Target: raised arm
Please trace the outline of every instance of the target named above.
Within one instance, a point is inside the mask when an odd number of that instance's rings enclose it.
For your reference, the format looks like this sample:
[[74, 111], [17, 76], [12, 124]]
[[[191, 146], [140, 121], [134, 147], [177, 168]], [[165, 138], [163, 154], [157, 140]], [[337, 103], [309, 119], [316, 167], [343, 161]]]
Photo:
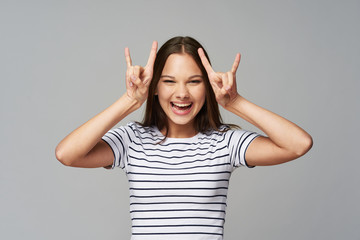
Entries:
[[100, 113], [76, 129], [67, 136], [57, 145], [55, 153], [58, 160], [66, 166], [81, 167], [105, 167], [111, 165], [114, 157], [111, 149], [105, 142], [101, 140], [102, 136], [126, 116], [140, 107], [144, 103], [147, 98], [148, 89], [153, 75], [153, 66], [155, 61], [157, 48], [157, 42], [154, 40], [148, 61], [145, 67], [137, 66], [133, 66], [128, 48], [125, 49], [125, 56], [127, 65], [126, 78], [126, 85], [127, 91], [117, 101]]
[[198, 52], [209, 77], [210, 82], [215, 93], [218, 103], [228, 110], [254, 125], [265, 133], [268, 137], [258, 137], [251, 143], [246, 152], [246, 160], [248, 165], [253, 166], [260, 166], [280, 164], [297, 158], [305, 154], [312, 146], [312, 138], [307, 132], [292, 122], [247, 100], [238, 94], [236, 86], [236, 72], [240, 62], [241, 54], [237, 54], [231, 70], [228, 72], [215, 72], [208, 61], [202, 49], [199, 49]]

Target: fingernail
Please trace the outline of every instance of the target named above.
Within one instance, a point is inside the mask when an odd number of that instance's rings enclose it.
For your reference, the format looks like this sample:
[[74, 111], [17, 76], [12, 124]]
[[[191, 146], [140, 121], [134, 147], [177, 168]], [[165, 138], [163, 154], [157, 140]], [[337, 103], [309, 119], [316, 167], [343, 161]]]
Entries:
[[226, 89], [226, 91], [230, 90], [231, 88], [232, 87], [228, 86], [224, 89]]
[[129, 86], [130, 85], [131, 88], [133, 86], [133, 84], [130, 80]]
[[136, 80], [136, 76], [134, 75], [132, 75], [131, 78], [132, 80]]

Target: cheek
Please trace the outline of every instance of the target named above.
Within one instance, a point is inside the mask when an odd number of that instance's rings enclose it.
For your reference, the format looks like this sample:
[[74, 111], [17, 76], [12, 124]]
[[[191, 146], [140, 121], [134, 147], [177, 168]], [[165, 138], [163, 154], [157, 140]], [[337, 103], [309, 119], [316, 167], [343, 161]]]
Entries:
[[171, 89], [170, 89], [166, 87], [162, 86], [157, 89], [157, 94], [159, 102], [163, 110], [167, 109], [169, 105], [169, 101], [171, 100]]
[[203, 101], [204, 103], [206, 96], [205, 86], [201, 86], [195, 90], [197, 91], [195, 93], [194, 91], [194, 96], [196, 96], [196, 97], [199, 101]]
[[160, 99], [165, 99], [169, 97], [170, 96], [169, 92], [170, 94], [170, 89], [169, 89], [164, 86], [159, 86], [156, 91], [157, 96], [158, 94], [159, 99], [162, 98]]

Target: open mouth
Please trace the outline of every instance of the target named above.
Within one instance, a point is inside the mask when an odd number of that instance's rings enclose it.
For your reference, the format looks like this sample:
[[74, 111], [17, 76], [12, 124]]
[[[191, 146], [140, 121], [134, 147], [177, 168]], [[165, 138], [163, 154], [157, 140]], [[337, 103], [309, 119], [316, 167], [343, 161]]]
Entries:
[[171, 102], [171, 105], [175, 110], [180, 111], [186, 111], [190, 109], [191, 109], [192, 105], [192, 103], [177, 103]]

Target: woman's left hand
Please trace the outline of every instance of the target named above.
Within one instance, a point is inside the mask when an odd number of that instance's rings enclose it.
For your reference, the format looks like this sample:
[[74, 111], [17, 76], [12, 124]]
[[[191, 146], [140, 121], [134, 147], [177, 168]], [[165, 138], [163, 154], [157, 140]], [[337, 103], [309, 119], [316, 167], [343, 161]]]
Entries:
[[280, 164], [294, 159], [299, 157], [306, 153], [312, 146], [312, 139], [310, 135], [294, 123], [245, 99], [237, 93], [236, 84], [236, 73], [240, 60], [240, 54], [237, 54], [234, 62], [231, 71], [224, 73], [214, 71], [205, 55], [203, 50], [199, 47], [198, 53], [205, 68], [216, 97], [218, 103], [228, 110], [232, 112], [255, 126], [264, 132], [269, 137], [258, 137], [251, 143], [246, 151], [246, 161], [249, 166], [260, 166]]
[[225, 108], [236, 99], [239, 95], [237, 91], [236, 82], [236, 73], [238, 66], [240, 62], [241, 55], [237, 52], [234, 62], [230, 71], [226, 72], [215, 72], [213, 69], [204, 53], [203, 49], [199, 47], [198, 52], [201, 59], [203, 65], [207, 72], [210, 83], [214, 91], [216, 99], [219, 104]]

